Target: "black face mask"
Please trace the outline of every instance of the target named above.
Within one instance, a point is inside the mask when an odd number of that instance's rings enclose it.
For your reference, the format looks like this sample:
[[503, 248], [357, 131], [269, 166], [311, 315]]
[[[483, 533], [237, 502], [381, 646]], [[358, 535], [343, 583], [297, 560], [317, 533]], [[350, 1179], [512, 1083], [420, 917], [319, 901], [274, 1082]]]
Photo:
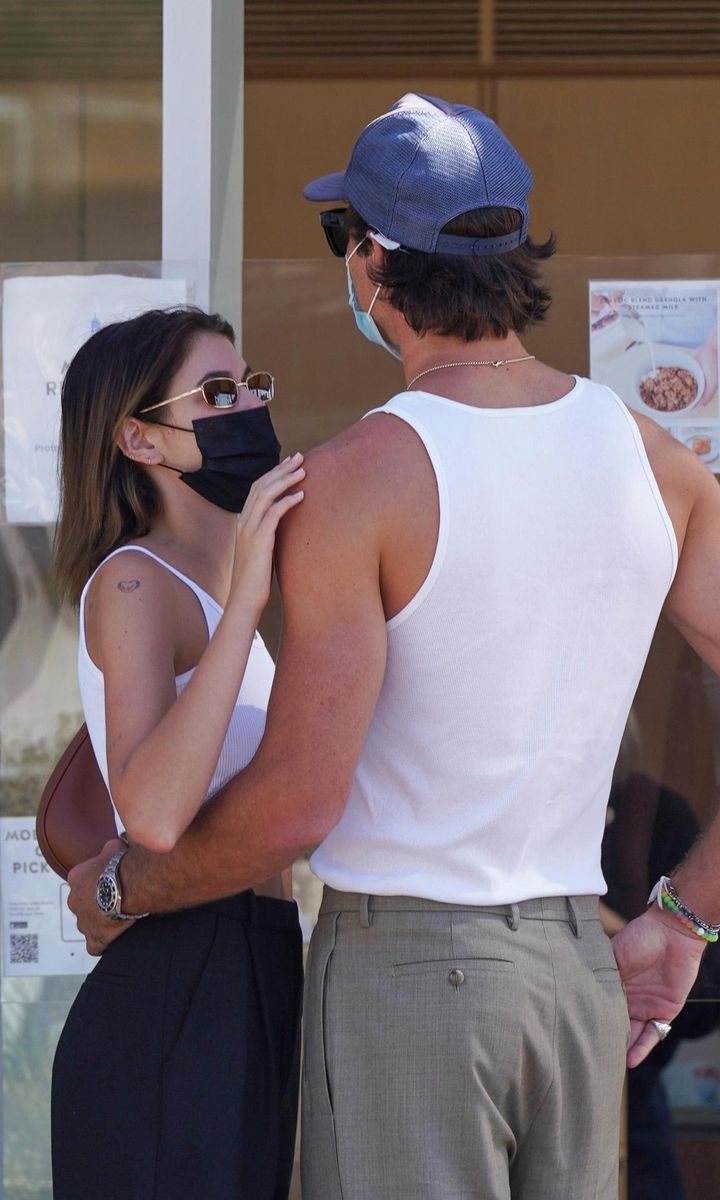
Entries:
[[202, 455], [202, 466], [193, 472], [180, 472], [180, 479], [208, 501], [229, 512], [240, 513], [253, 483], [263, 475], [280, 463], [280, 448], [267, 407], [262, 406], [195, 420], [189, 432], [193, 432]]

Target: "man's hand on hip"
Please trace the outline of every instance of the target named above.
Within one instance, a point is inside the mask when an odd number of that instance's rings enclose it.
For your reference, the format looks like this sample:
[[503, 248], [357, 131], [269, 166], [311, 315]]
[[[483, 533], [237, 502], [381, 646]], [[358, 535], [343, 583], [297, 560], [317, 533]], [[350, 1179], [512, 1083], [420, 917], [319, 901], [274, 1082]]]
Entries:
[[99, 909], [96, 900], [96, 889], [98, 878], [112, 856], [120, 850], [127, 849], [127, 844], [118, 838], [108, 842], [97, 857], [83, 862], [71, 870], [68, 876], [70, 891], [67, 902], [70, 910], [76, 917], [79, 930], [85, 938], [88, 952], [98, 957], [112, 942], [129, 928], [135, 922], [109, 919]]
[[681, 925], [673, 916], [653, 908], [631, 922], [613, 938], [612, 945], [625, 990], [631, 1026], [627, 1060], [629, 1068], [639, 1065], [659, 1042], [661, 1036], [650, 1022], [654, 1020], [670, 1023], [682, 1008], [696, 978], [706, 943]]

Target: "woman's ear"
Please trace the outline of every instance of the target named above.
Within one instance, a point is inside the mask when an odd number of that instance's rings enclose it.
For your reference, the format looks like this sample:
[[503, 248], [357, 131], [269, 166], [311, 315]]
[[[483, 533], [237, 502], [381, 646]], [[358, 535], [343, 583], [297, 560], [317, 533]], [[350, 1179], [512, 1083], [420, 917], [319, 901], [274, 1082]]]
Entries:
[[162, 441], [162, 434], [158, 439], [152, 430], [162, 427], [143, 422], [134, 417], [127, 417], [121, 423], [116, 438], [116, 443], [123, 454], [133, 461], [149, 465], [161, 464], [164, 460], [164, 456], [158, 447], [157, 443]]

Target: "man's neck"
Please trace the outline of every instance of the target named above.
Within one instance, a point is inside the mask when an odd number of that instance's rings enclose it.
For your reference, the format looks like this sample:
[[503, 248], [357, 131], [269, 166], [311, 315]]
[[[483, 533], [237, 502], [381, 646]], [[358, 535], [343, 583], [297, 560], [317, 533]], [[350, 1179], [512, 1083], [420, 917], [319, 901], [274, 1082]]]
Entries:
[[515, 333], [511, 333], [505, 338], [485, 338], [471, 342], [431, 335], [422, 338], [412, 335], [405, 339], [402, 348], [407, 390], [419, 390], [477, 407], [499, 408], [542, 405], [566, 395], [573, 385], [572, 378], [541, 363], [529, 354]]
[[528, 352], [514, 332], [503, 338], [489, 337], [469, 342], [456, 338], [430, 334], [419, 337], [409, 330], [400, 343], [403, 357], [403, 365], [408, 383], [421, 372], [454, 363], [498, 361], [525, 356]]

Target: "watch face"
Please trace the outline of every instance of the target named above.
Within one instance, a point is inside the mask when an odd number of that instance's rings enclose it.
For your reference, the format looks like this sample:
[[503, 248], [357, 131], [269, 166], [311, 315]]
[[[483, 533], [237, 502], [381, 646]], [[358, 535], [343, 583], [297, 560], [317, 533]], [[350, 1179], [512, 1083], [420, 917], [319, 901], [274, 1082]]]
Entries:
[[117, 900], [117, 888], [113, 878], [103, 874], [100, 877], [97, 884], [96, 894], [97, 904], [104, 913], [109, 913], [114, 910]]

